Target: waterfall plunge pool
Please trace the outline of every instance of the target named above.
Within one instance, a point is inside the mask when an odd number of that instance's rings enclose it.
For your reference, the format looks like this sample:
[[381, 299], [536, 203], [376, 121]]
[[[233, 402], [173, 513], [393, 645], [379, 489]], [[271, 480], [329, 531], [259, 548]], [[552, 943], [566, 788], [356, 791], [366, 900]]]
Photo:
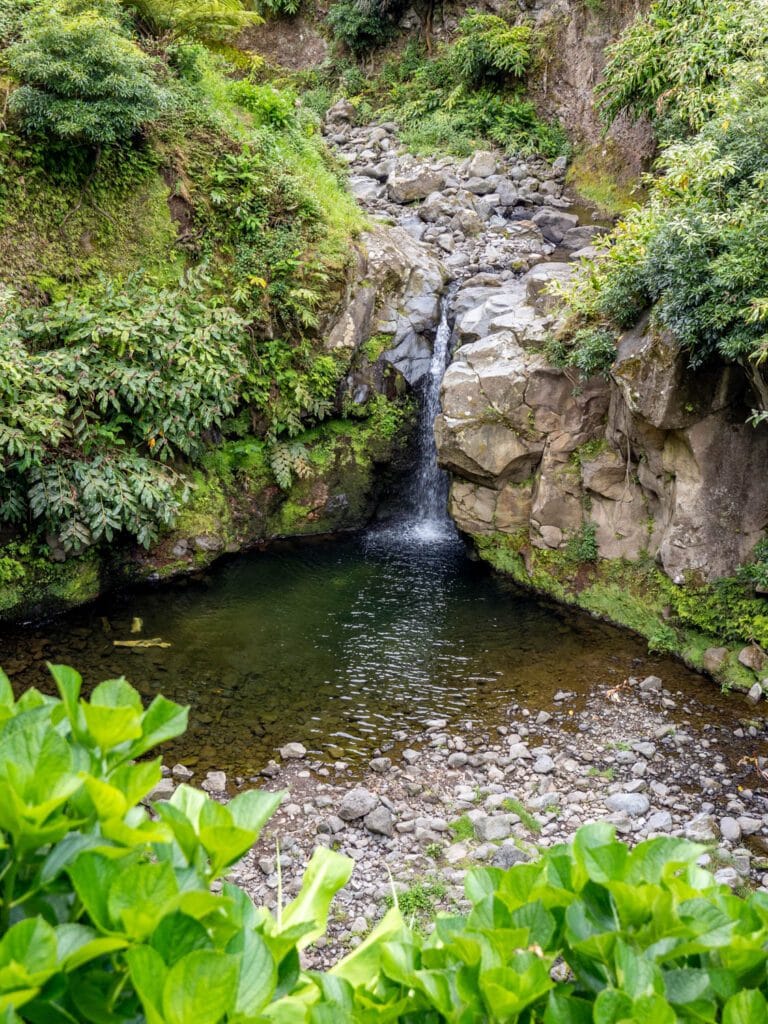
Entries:
[[[626, 677], [658, 674], [671, 691], [680, 691], [678, 719], [735, 727], [743, 707], [673, 659], [648, 655], [641, 640], [584, 616], [541, 604], [469, 557], [460, 539], [439, 524], [395, 525], [345, 540], [283, 544], [220, 564], [205, 579], [117, 596], [43, 625], [0, 633], [0, 661], [19, 690], [32, 685], [50, 688], [45, 661], [77, 666], [89, 685], [124, 674], [148, 699], [158, 693], [191, 706], [189, 732], [165, 752], [167, 764], [179, 760], [199, 773], [214, 768], [247, 776], [260, 770], [288, 740], [304, 743], [313, 761], [331, 765], [340, 758], [361, 771], [377, 750], [387, 750], [434, 719], [445, 719], [451, 727], [487, 732], [508, 721], [511, 707], [550, 711], [557, 690], [576, 691], [574, 707], [600, 684], [620, 684]], [[140, 637], [161, 637], [169, 648], [117, 648], [113, 641], [138, 638], [130, 630], [136, 618], [143, 620]]]

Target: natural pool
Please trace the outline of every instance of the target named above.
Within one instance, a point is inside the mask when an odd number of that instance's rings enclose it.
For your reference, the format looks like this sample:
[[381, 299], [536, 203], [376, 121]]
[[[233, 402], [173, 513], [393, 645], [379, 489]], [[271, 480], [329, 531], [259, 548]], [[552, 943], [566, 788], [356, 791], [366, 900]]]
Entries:
[[[122, 595], [46, 624], [0, 633], [0, 660], [17, 686], [48, 685], [45, 660], [74, 664], [91, 684], [123, 673], [147, 698], [159, 692], [191, 706], [191, 730], [167, 755], [199, 770], [218, 768], [246, 775], [258, 771], [285, 741], [301, 741], [318, 760], [362, 765], [376, 749], [391, 745], [393, 733], [418, 730], [426, 720], [473, 721], [486, 730], [504, 722], [510, 704], [518, 702], [533, 710], [550, 708], [556, 690], [574, 690], [583, 696], [598, 684], [654, 672], [691, 701], [679, 714], [735, 723], [744, 706], [722, 698], [714, 686], [670, 658], [649, 656], [642, 641], [619, 630], [535, 601], [470, 558], [463, 544], [450, 530], [401, 526], [343, 540], [285, 544], [224, 563], [202, 580]], [[114, 641], [160, 638], [167, 647], [115, 647]], [[141, 633], [130, 632], [135, 618], [142, 620]]]

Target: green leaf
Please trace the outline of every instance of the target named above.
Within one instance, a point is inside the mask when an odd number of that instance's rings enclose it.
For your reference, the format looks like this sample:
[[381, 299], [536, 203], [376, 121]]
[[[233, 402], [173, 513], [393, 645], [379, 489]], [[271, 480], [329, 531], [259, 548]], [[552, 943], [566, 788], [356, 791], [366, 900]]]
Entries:
[[254, 931], [242, 931], [229, 944], [227, 952], [233, 954], [241, 954], [234, 1011], [246, 1017], [252, 1017], [259, 1013], [271, 999], [276, 989], [278, 975], [277, 966], [263, 937]]
[[730, 998], [725, 1005], [722, 1018], [723, 1024], [768, 1024], [768, 1004], [764, 996], [758, 990], [743, 990]]
[[113, 929], [108, 910], [108, 895], [112, 884], [125, 870], [131, 862], [125, 858], [114, 858], [95, 851], [82, 852], [66, 869], [72, 881], [78, 896], [93, 921], [101, 931], [109, 933]]
[[82, 718], [78, 704], [82, 683], [82, 679], [79, 673], [67, 666], [47, 663], [47, 667], [55, 682], [74, 733], [79, 736], [80, 723]]
[[354, 864], [353, 860], [324, 847], [318, 847], [314, 852], [305, 872], [301, 889], [296, 897], [284, 910], [282, 916], [282, 931], [298, 925], [314, 925], [311, 930], [302, 936], [298, 943], [300, 949], [310, 944], [325, 931], [330, 904], [337, 891], [344, 886], [350, 878]]
[[184, 733], [187, 729], [189, 708], [181, 706], [158, 694], [144, 714], [141, 724], [140, 738], [128, 749], [126, 757], [131, 758], [139, 757], [154, 747]]
[[606, 822], [597, 822], [579, 829], [574, 839], [573, 848], [575, 858], [593, 882], [604, 884], [614, 881], [619, 881], [623, 878], [628, 858], [627, 846], [615, 840], [615, 829]]
[[175, 911], [162, 918], [151, 937], [150, 945], [160, 953], [167, 966], [172, 966], [186, 954], [198, 949], [212, 949], [213, 945], [207, 930], [198, 920], [179, 911]]
[[592, 1024], [592, 1003], [579, 999], [572, 995], [570, 990], [550, 992], [546, 1010], [544, 1016], [544, 1024]]
[[0, 941], [0, 993], [42, 985], [58, 970], [56, 933], [50, 925], [38, 917], [26, 919], [12, 926]]
[[120, 745], [141, 735], [141, 725], [140, 714], [131, 706], [105, 706], [89, 704], [81, 700], [81, 707], [88, 732], [95, 745], [103, 751], [107, 752]]
[[0, 667], [0, 707], [11, 709], [14, 707], [14, 698], [12, 686], [8, 677]]
[[194, 951], [182, 958], [169, 970], [163, 989], [162, 1005], [167, 1024], [216, 1024], [232, 1007], [236, 993], [238, 978], [238, 961], [236, 957], [226, 954], [206, 951]]
[[157, 951], [145, 945], [134, 947], [128, 951], [126, 958], [132, 983], [141, 1001], [148, 1024], [165, 1024], [162, 1005], [163, 991], [168, 972], [161, 956]]
[[110, 885], [107, 904], [109, 916], [113, 922], [120, 924], [128, 936], [135, 940], [142, 940], [152, 932], [160, 919], [174, 909], [179, 891], [178, 883], [172, 867], [166, 862], [156, 863], [139, 863], [131, 865], [121, 872]]
[[255, 789], [240, 793], [231, 800], [227, 806], [237, 827], [250, 830], [258, 834], [265, 823], [271, 818], [286, 796], [286, 791], [280, 791], [276, 793]]

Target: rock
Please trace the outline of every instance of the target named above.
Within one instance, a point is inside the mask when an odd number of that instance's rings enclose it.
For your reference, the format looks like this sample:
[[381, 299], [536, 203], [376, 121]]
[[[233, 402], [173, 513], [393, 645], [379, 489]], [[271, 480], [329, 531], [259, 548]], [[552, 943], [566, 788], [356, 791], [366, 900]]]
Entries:
[[658, 811], [651, 814], [648, 818], [646, 823], [646, 827], [649, 833], [660, 833], [667, 834], [672, 830], [673, 824], [672, 815], [667, 811]]
[[214, 535], [207, 534], [198, 536], [193, 539], [193, 543], [196, 549], [201, 552], [214, 553], [223, 550], [224, 546], [224, 542], [222, 538]]
[[533, 766], [533, 771], [539, 774], [549, 774], [554, 771], [555, 765], [553, 759], [548, 755], [541, 755], [535, 759]]
[[354, 124], [357, 117], [357, 111], [353, 104], [347, 99], [341, 99], [330, 107], [326, 114], [325, 118], [326, 124]]
[[739, 663], [757, 673], [761, 672], [766, 662], [766, 655], [761, 649], [754, 645], [750, 645], [739, 651], [738, 658]]
[[702, 657], [702, 664], [705, 671], [712, 673], [717, 673], [723, 666], [729, 654], [728, 648], [722, 647], [712, 647], [705, 650]]
[[393, 835], [393, 820], [391, 812], [381, 804], [365, 815], [363, 819], [363, 823], [370, 832], [390, 837]]
[[447, 760], [447, 764], [449, 768], [460, 768], [466, 765], [469, 757], [463, 752], [455, 752], [450, 754]]
[[532, 218], [533, 223], [539, 227], [545, 239], [556, 244], [560, 243], [568, 231], [576, 227], [579, 222], [577, 216], [549, 208], [541, 208]]
[[652, 675], [642, 680], [640, 684], [640, 688], [641, 692], [658, 692], [662, 690], [663, 686], [662, 680], [658, 676]]
[[510, 844], [504, 844], [496, 850], [491, 860], [492, 866], [506, 870], [517, 864], [529, 862], [530, 858], [525, 852]]
[[487, 178], [495, 174], [498, 166], [498, 159], [495, 153], [487, 151], [477, 150], [469, 161], [466, 172], [469, 177]]
[[193, 777], [194, 773], [192, 770], [182, 764], [176, 764], [171, 768], [171, 773], [173, 777], [182, 781], [188, 781]]
[[759, 702], [763, 693], [763, 685], [757, 682], [752, 685], [747, 694], [747, 700], [753, 705]]
[[289, 742], [279, 749], [280, 756], [283, 760], [294, 759], [302, 759], [306, 757], [307, 751], [303, 744], [296, 742]]
[[506, 813], [501, 814], [480, 816], [474, 821], [475, 835], [480, 842], [490, 842], [507, 838], [511, 833], [516, 816]]
[[209, 793], [222, 793], [226, 791], [227, 785], [227, 779], [226, 774], [222, 771], [209, 771], [206, 775], [201, 785], [202, 789]]
[[760, 831], [762, 827], [762, 819], [741, 815], [736, 820], [743, 834], [748, 836], [753, 835]]
[[405, 748], [402, 753], [402, 758], [407, 764], [412, 765], [418, 762], [421, 756], [419, 752], [410, 748]]
[[726, 841], [734, 843], [739, 841], [741, 837], [741, 829], [736, 819], [729, 817], [723, 817], [720, 821], [719, 825], [720, 833]]
[[345, 821], [351, 821], [366, 816], [378, 806], [380, 797], [364, 788], [358, 787], [347, 792], [342, 799], [338, 812], [339, 817]]
[[650, 807], [650, 803], [647, 796], [641, 793], [617, 793], [605, 798], [605, 805], [613, 812], [624, 814], [630, 817], [638, 817], [646, 814]]
[[705, 812], [697, 815], [686, 824], [684, 828], [685, 837], [693, 841], [705, 843], [714, 841], [717, 838], [715, 821], [713, 817]]
[[743, 884], [743, 879], [733, 867], [727, 866], [719, 869], [714, 873], [715, 881], [719, 884], [728, 885], [732, 890]]
[[369, 763], [369, 767], [374, 771], [378, 773], [387, 773], [391, 767], [392, 763], [391, 759], [388, 757], [378, 757], [373, 759]]
[[162, 778], [146, 797], [148, 801], [162, 801], [167, 800], [172, 796], [175, 789], [175, 784], [171, 778]]
[[517, 760], [522, 759], [531, 759], [532, 755], [528, 747], [525, 743], [520, 742], [510, 744], [508, 751], [508, 756], [513, 759]]
[[537, 265], [525, 274], [522, 279], [526, 287], [526, 295], [528, 300], [539, 313], [547, 313], [555, 310], [562, 304], [558, 296], [548, 294], [548, 289], [555, 283], [566, 283], [573, 275], [575, 266], [571, 263], [546, 262]]
[[395, 203], [404, 204], [424, 199], [431, 194], [442, 189], [445, 183], [445, 172], [418, 165], [409, 170], [399, 166], [397, 171], [391, 175], [387, 184], [388, 197]]
[[607, 229], [596, 225], [585, 226], [574, 227], [566, 231], [560, 242], [560, 246], [566, 250], [575, 251], [579, 250], [591, 244], [597, 237], [606, 233]]

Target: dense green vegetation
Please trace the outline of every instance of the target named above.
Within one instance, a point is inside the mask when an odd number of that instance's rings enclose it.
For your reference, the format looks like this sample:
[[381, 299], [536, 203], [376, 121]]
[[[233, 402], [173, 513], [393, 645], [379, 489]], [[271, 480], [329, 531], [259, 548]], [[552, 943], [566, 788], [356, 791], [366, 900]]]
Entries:
[[712, 357], [743, 363], [755, 383], [761, 409], [767, 396], [760, 369], [765, 355], [765, 297], [768, 293], [768, 266], [765, 243], [765, 185], [768, 160], [766, 133], [768, 106], [764, 69], [768, 46], [764, 3], [754, 0], [700, 2], [696, 0], [666, 0], [653, 5], [614, 47], [601, 92], [605, 116], [609, 120], [622, 110], [652, 115], [665, 141], [647, 203], [627, 216], [615, 232], [609, 252], [596, 268], [583, 275], [570, 292], [574, 362], [599, 333], [633, 326], [646, 309], [653, 307], [653, 325], [668, 330], [695, 366]]
[[0, 55], [8, 79], [7, 124], [0, 140], [0, 278], [5, 284], [0, 321], [0, 520], [51, 538], [69, 552], [124, 533], [146, 545], [171, 523], [188, 495], [188, 471], [219, 438], [255, 433], [273, 450], [278, 482], [286, 483], [281, 444], [337, 409], [337, 385], [347, 366], [322, 350], [321, 322], [340, 296], [360, 218], [319, 138], [317, 118], [290, 92], [256, 81], [260, 62], [236, 51], [230, 63], [199, 41], [221, 44], [255, 16], [233, 0], [212, 0], [204, 4], [150, 2], [121, 6], [108, 0], [65, 0], [52, 6], [31, 1], [0, 7], [0, 31], [7, 45]]
[[60, 698], [47, 697], [32, 689], [15, 702], [9, 680], [0, 671], [0, 877], [0, 1005], [6, 1021], [148, 1022], [155, 1024], [215, 1024], [219, 1022], [355, 1020], [496, 1021], [543, 1024], [722, 1022], [726, 1024], [764, 1024], [768, 1019], [768, 896], [759, 892], [740, 899], [697, 864], [705, 848], [680, 839], [656, 838], [629, 850], [605, 822], [581, 828], [572, 844], [547, 848], [539, 860], [504, 871], [485, 867], [467, 872], [468, 915], [438, 915], [432, 931], [418, 917], [433, 904], [428, 888], [411, 889], [401, 907], [394, 905], [360, 946], [326, 973], [302, 971], [299, 952], [324, 933], [331, 899], [350, 877], [353, 861], [321, 846], [314, 852], [298, 896], [274, 916], [225, 880], [216, 894], [210, 889], [253, 844], [284, 794], [245, 790], [225, 805], [184, 784], [166, 801], [145, 803], [161, 776], [161, 759], [134, 761], [185, 729], [188, 711], [158, 695], [145, 711], [138, 694], [123, 678], [100, 683], [85, 700], [79, 674], [63, 666], [51, 666]]
[[541, 35], [529, 24], [470, 9], [458, 24], [455, 38], [429, 53], [423, 41], [411, 40], [399, 53], [384, 61], [379, 75], [364, 75], [356, 65], [336, 64], [315, 74], [306, 100], [326, 106], [335, 98], [344, 94], [358, 107], [363, 118], [376, 111], [377, 117], [396, 121], [401, 127], [402, 141], [415, 153], [450, 153], [466, 157], [483, 144], [493, 143], [514, 152], [539, 152], [552, 157], [568, 150], [567, 136], [559, 124], [542, 121], [526, 94], [527, 76], [534, 70], [542, 43]]

